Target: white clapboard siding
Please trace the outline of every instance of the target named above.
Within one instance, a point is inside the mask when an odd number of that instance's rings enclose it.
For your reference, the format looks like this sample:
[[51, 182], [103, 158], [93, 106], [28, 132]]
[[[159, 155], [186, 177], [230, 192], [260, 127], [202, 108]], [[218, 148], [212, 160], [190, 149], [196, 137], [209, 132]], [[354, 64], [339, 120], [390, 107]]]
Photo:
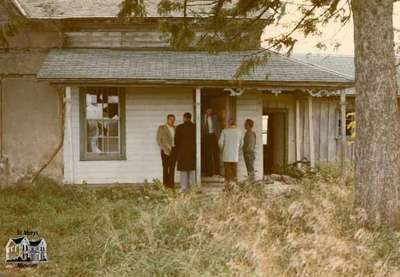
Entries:
[[[123, 161], [80, 161], [79, 114], [79, 99], [78, 88], [72, 89], [72, 145], [66, 140], [64, 155], [65, 179], [67, 183], [79, 183], [86, 182], [90, 184], [123, 183], [142, 183], [146, 180], [150, 182], [156, 178], [162, 180], [162, 168], [160, 155], [160, 151], [156, 142], [156, 134], [158, 126], [165, 122], [166, 115], [170, 113], [175, 114], [177, 118], [177, 124], [181, 123], [183, 112], [193, 112], [193, 91], [190, 89], [182, 89], [176, 88], [172, 89], [162, 88], [158, 89], [152, 88], [132, 88], [126, 89], [126, 153], [127, 159]], [[69, 132], [66, 125], [66, 138]], [[73, 167], [69, 166], [72, 162]]]
[[[256, 156], [255, 165], [256, 177], [257, 179], [262, 178], [263, 174], [263, 155], [262, 134], [261, 130], [262, 126], [262, 96], [260, 92], [246, 92], [237, 98], [237, 123], [240, 128], [244, 130], [244, 123], [247, 118], [254, 120], [254, 125], [253, 130], [257, 133]], [[238, 178], [243, 179], [247, 176], [247, 172], [242, 153], [241, 152], [240, 159], [238, 169]]]
[[[337, 120], [338, 98], [332, 97], [330, 98], [313, 98], [313, 111], [314, 141], [314, 154], [317, 163], [333, 163], [338, 161], [340, 144], [336, 136]], [[296, 161], [295, 150], [296, 152], [295, 121], [295, 106], [296, 96], [292, 94], [275, 96], [267, 94], [263, 96], [263, 105], [264, 109], [285, 109], [288, 113], [288, 155], [287, 159], [288, 163], [292, 163]], [[300, 158], [310, 160], [310, 147], [308, 113], [308, 102], [306, 98], [300, 98], [300, 116], [299, 120], [300, 132]]]
[[[338, 161], [340, 153], [340, 142], [337, 138], [338, 115], [339, 99], [334, 97], [329, 98], [313, 98], [313, 114], [314, 136], [314, 140], [315, 158], [317, 163], [334, 163]], [[301, 158], [307, 158], [309, 161], [309, 127], [307, 118], [308, 110], [308, 104], [306, 100], [301, 100], [300, 108], [301, 144]]]

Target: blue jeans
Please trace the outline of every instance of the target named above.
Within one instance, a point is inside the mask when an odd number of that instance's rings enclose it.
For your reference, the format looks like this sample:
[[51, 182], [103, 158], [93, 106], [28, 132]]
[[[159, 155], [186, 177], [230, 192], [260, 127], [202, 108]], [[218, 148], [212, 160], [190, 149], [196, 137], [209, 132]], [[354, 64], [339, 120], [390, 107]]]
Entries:
[[181, 171], [180, 174], [180, 182], [181, 192], [186, 192], [188, 189], [190, 185], [194, 185], [196, 181], [196, 176], [195, 171]]

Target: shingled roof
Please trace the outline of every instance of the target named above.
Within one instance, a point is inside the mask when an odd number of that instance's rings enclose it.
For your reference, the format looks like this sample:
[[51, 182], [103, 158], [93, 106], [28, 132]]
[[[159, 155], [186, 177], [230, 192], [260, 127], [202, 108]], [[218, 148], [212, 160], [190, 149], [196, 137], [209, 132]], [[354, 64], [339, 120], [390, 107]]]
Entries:
[[[87, 80], [111, 79], [129, 81], [129, 80], [172, 81], [184, 82], [191, 81], [232, 81], [235, 73], [241, 64], [244, 58], [254, 53], [253, 51], [235, 52], [225, 52], [217, 54], [211, 54], [207, 52], [146, 51], [110, 50], [88, 49], [51, 50], [38, 74], [38, 79]], [[312, 65], [301, 62], [272, 52], [266, 64], [258, 67], [251, 74], [241, 77], [244, 82], [289, 82], [321, 83], [328, 84], [332, 83], [351, 84], [351, 80], [340, 74]]]
[[[333, 71], [344, 75], [353, 80], [355, 79], [355, 71], [354, 56], [348, 55], [343, 55], [325, 54], [327, 55], [319, 54], [297, 54], [293, 56], [293, 57], [306, 63], [323, 67]], [[400, 66], [397, 69], [397, 76], [400, 85]], [[400, 62], [400, 56], [397, 57], [397, 62]]]
[[[124, 0], [12, 0], [28, 18], [46, 18], [53, 19], [76, 18], [104, 18], [115, 17], [118, 15], [120, 8], [120, 3]], [[215, 2], [212, 0], [189, 0], [188, 16], [208, 15], [210, 10], [210, 3]], [[161, 0], [144, 0], [146, 12], [146, 17], [160, 17], [158, 10], [158, 4]], [[183, 17], [182, 12], [172, 12], [169, 17]], [[269, 16], [265, 15], [262, 18]], [[250, 14], [249, 17], [253, 17]]]

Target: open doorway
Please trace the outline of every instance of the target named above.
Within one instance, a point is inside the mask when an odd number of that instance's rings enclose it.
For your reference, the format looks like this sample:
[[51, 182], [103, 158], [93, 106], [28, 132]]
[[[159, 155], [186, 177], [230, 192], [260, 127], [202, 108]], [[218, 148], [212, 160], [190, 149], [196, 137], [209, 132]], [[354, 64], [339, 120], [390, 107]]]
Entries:
[[287, 165], [287, 109], [266, 109], [263, 111], [262, 126], [263, 156], [264, 172], [266, 175], [275, 173], [280, 174], [284, 173]]
[[202, 93], [202, 97], [201, 101], [202, 105], [202, 117], [201, 121], [202, 129], [202, 143], [201, 147], [202, 175], [204, 177], [209, 177], [219, 175], [223, 175], [223, 164], [221, 154], [218, 145], [218, 140], [221, 132], [227, 125], [230, 118], [236, 118], [236, 106], [235, 97], [230, 97], [228, 93], [220, 89], [205, 89]]

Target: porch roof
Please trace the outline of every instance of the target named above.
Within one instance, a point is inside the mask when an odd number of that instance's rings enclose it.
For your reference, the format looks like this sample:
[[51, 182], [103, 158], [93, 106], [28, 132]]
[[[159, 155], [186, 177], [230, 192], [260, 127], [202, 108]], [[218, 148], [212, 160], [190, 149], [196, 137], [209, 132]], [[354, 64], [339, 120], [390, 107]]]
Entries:
[[[325, 54], [327, 55], [319, 54], [296, 54], [292, 56], [306, 63], [312, 64], [326, 68], [339, 73], [343, 75], [352, 80], [355, 80], [355, 67], [354, 56], [350, 55], [345, 55]], [[398, 83], [400, 86], [400, 67], [397, 67], [397, 77]], [[400, 56], [396, 56], [396, 64], [400, 63]]]
[[[118, 82], [136, 82], [159, 83], [168, 82], [176, 84], [201, 83], [209, 82], [232, 83], [234, 79], [234, 75], [245, 57], [256, 52], [251, 51], [237, 52], [225, 52], [217, 54], [211, 54], [207, 52], [146, 51], [110, 50], [88, 49], [64, 49], [60, 50], [52, 50], [45, 60], [37, 76], [40, 79], [44, 79], [56, 82], [82, 82], [89, 81]], [[300, 84], [314, 86], [330, 87], [334, 86], [345, 87], [351, 86], [353, 81], [345, 76], [321, 67], [309, 64], [274, 53], [272, 53], [265, 65], [257, 66], [255, 70], [240, 79], [241, 84], [284, 84], [289, 85]]]

